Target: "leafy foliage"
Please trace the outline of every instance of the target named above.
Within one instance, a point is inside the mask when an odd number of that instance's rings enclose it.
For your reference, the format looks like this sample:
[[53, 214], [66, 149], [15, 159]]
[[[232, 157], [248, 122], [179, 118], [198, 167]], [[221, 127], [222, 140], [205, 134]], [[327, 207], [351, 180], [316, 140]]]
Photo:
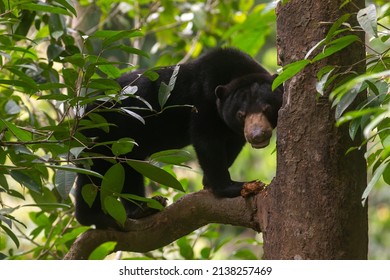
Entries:
[[[193, 188], [189, 181], [177, 179], [172, 170], [172, 165], [186, 166], [191, 158], [187, 152], [175, 150], [159, 152], [151, 156], [150, 161], [136, 161], [124, 157], [136, 144], [133, 139], [125, 138], [107, 143], [98, 143], [112, 148], [112, 157], [106, 159], [112, 162], [112, 168], [105, 174], [98, 174], [88, 169], [91, 157], [101, 157], [87, 153], [91, 143], [79, 132], [85, 129], [98, 127], [108, 133], [111, 124], [93, 111], [88, 113], [88, 118], [83, 118], [83, 108], [88, 104], [97, 100], [120, 102], [125, 98], [133, 98], [139, 88], [130, 85], [122, 90], [114, 79], [137, 67], [150, 68], [142, 74], [152, 79], [157, 78], [152, 66], [175, 64], [197, 56], [205, 49], [223, 45], [235, 46], [253, 55], [265, 44], [267, 36], [271, 31], [270, 23], [275, 19], [271, 8], [265, 4], [256, 4], [252, 1], [200, 1], [191, 3], [166, 1], [99, 1], [92, 5], [87, 1], [54, 0], [40, 1], [23, 1], [9, 0], [0, 2], [0, 63], [2, 70], [0, 74], [0, 195], [0, 233], [10, 238], [0, 238], [0, 249], [11, 248], [0, 257], [51, 259], [62, 258], [76, 237], [88, 228], [79, 226], [72, 216], [73, 206], [71, 192], [73, 183], [78, 173], [104, 178], [101, 186], [85, 185], [82, 194], [85, 200], [91, 205], [99, 188], [104, 193], [102, 200], [105, 211], [123, 223], [125, 218], [124, 210], [118, 200], [120, 190], [123, 184], [123, 164], [128, 164], [155, 182], [149, 183], [169, 186], [177, 190]], [[173, 74], [171, 81], [160, 89], [160, 103], [164, 109], [175, 79]], [[185, 257], [191, 257], [182, 242], [178, 242], [177, 249]], [[129, 108], [122, 108], [123, 112], [143, 122], [142, 118]], [[23, 224], [19, 209], [28, 209], [29, 221]], [[134, 201], [145, 200], [160, 208], [155, 202], [133, 196], [122, 197]], [[202, 253], [202, 257], [211, 256], [211, 247], [208, 253]], [[108, 244], [103, 250], [109, 251], [113, 244]], [[101, 258], [101, 253], [97, 252], [93, 258]], [[157, 113], [145, 102], [153, 114]]]

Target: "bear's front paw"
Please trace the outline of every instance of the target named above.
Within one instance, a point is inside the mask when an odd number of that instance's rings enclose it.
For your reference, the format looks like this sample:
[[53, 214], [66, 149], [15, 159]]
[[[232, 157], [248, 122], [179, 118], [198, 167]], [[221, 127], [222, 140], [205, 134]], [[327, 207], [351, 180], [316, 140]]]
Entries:
[[241, 196], [245, 198], [251, 196], [251, 195], [255, 195], [262, 191], [266, 188], [266, 186], [263, 182], [256, 180], [254, 181], [244, 183], [243, 187], [240, 192]]

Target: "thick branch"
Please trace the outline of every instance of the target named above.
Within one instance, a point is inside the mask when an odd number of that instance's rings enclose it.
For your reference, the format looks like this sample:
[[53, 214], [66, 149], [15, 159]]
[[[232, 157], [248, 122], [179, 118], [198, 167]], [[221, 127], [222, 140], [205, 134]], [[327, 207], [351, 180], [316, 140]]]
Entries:
[[108, 241], [113, 241], [118, 242], [115, 251], [120, 250], [138, 252], [145, 252], [162, 247], [191, 232], [207, 224], [212, 223], [228, 224], [251, 228], [260, 233], [259, 218], [263, 216], [257, 206], [262, 204], [261, 200], [265, 197], [263, 192], [255, 196], [251, 196], [247, 198], [240, 197], [232, 198], [217, 198], [209, 191], [204, 190], [187, 195], [157, 214], [138, 220], [128, 220], [126, 224], [126, 232], [102, 230], [90, 230], [79, 236], [64, 259], [87, 259], [91, 252], [99, 245]]

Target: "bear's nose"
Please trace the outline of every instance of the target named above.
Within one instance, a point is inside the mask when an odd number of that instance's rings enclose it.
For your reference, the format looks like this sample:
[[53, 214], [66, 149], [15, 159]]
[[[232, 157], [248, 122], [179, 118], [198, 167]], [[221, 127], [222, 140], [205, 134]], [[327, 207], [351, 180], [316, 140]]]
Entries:
[[253, 130], [252, 130], [250, 134], [246, 136], [247, 141], [250, 143], [253, 148], [262, 148], [268, 145], [271, 137], [272, 135], [272, 131], [268, 130], [264, 130], [260, 128], [258, 128]]
[[251, 144], [253, 148], [262, 148], [268, 145], [272, 134], [272, 127], [269, 122], [265, 115], [261, 113], [255, 113], [249, 115], [245, 118], [244, 135], [247, 141]]
[[268, 130], [264, 130], [260, 128], [253, 130], [249, 137], [252, 143], [253, 142], [259, 143], [269, 139], [272, 135], [272, 131]]

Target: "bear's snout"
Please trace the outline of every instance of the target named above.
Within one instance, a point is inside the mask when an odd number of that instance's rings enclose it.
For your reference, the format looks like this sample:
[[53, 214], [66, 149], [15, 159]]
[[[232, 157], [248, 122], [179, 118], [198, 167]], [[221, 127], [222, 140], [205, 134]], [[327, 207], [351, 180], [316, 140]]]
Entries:
[[272, 135], [272, 127], [266, 116], [262, 113], [255, 113], [248, 115], [245, 119], [244, 134], [246, 141], [250, 143], [252, 147], [258, 149], [266, 147], [269, 143]]

